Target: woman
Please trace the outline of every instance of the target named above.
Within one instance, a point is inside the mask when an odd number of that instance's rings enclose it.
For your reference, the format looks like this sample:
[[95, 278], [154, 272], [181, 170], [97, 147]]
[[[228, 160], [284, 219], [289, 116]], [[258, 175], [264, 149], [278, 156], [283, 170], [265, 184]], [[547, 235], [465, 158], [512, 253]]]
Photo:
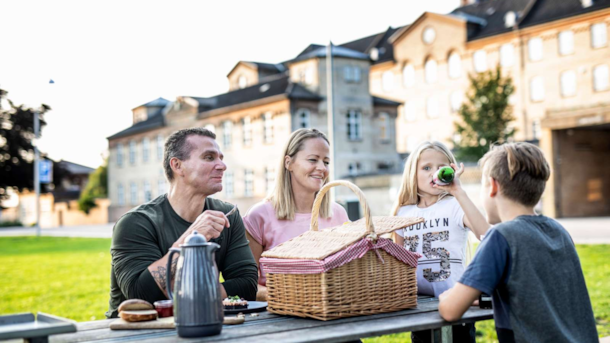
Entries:
[[[266, 199], [253, 206], [243, 219], [247, 232], [247, 237], [257, 265], [262, 253], [309, 230], [311, 218], [312, 206], [317, 193], [328, 180], [329, 150], [329, 143], [325, 135], [316, 129], [299, 129], [292, 133], [282, 155], [274, 190]], [[322, 200], [320, 210], [319, 229], [338, 226], [349, 220], [345, 209], [337, 203], [331, 203], [328, 193]], [[257, 300], [265, 301], [267, 293], [266, 286], [266, 278], [259, 265], [259, 285]]]

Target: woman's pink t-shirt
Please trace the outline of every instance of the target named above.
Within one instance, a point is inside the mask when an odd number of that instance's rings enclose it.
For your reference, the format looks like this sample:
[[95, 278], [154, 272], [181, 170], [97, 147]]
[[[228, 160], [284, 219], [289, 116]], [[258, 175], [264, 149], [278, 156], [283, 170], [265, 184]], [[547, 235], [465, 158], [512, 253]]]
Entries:
[[[295, 217], [293, 221], [285, 220], [278, 220], [271, 202], [265, 201], [256, 204], [251, 208], [243, 219], [244, 226], [248, 232], [256, 242], [262, 245], [263, 251], [267, 251], [280, 244], [300, 235], [310, 229], [311, 213], [295, 213]], [[336, 203], [331, 203], [332, 214], [331, 218], [325, 219], [319, 217], [319, 229], [339, 226], [348, 221], [349, 219], [345, 210], [342, 206]], [[266, 285], [266, 279], [263, 273], [259, 272], [259, 285]]]

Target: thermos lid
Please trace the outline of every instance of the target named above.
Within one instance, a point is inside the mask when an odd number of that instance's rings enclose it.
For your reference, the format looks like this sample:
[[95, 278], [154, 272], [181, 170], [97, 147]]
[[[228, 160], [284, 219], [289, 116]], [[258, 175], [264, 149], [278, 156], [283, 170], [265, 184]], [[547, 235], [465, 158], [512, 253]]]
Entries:
[[185, 243], [180, 245], [182, 247], [187, 247], [202, 246], [207, 244], [205, 237], [201, 234], [194, 230], [185, 240]]

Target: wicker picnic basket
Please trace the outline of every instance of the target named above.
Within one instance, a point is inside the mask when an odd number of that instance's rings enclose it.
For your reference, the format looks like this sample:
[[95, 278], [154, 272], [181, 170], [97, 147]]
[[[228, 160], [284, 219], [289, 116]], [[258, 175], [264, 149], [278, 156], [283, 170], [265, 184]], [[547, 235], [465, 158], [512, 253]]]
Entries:
[[[362, 192], [356, 185], [346, 181], [336, 181], [327, 184], [319, 191], [313, 205], [310, 230], [292, 240], [285, 242], [262, 254], [261, 265], [267, 277], [268, 303], [268, 311], [278, 314], [312, 318], [320, 320], [326, 320], [396, 311], [417, 306], [417, 286], [415, 272], [419, 255], [411, 252], [380, 236], [423, 221], [423, 218], [383, 217], [371, 217], [370, 210]], [[319, 208], [323, 198], [329, 189], [339, 185], [349, 187], [358, 197], [364, 213], [364, 218], [341, 226], [319, 231], [318, 226]]]

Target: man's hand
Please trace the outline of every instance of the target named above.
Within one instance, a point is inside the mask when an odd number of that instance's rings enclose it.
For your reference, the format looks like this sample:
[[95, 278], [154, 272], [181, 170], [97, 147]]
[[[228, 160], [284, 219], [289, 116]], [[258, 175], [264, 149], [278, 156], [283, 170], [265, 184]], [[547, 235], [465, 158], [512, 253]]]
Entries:
[[212, 210], [207, 210], [200, 214], [189, 228], [172, 246], [177, 247], [184, 242], [186, 238], [195, 230], [206, 238], [207, 241], [219, 237], [225, 227], [230, 227], [229, 220], [223, 212]]

